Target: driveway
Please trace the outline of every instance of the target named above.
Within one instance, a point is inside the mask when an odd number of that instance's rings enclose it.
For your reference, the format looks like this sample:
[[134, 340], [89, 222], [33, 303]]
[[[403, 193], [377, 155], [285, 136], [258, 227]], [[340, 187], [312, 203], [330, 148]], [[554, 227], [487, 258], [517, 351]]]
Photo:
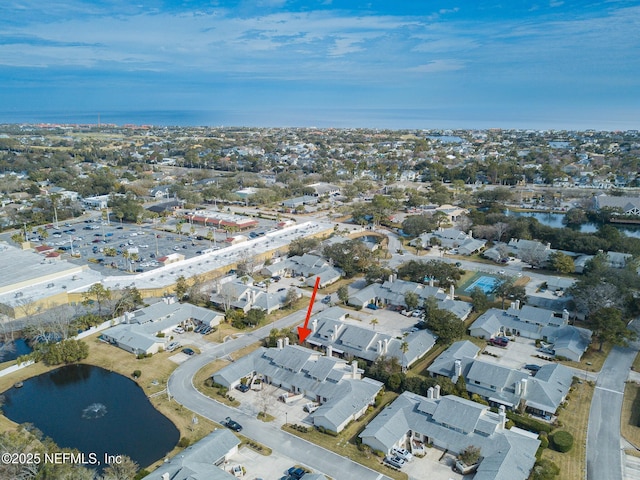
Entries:
[[429, 480], [460, 480], [473, 478], [473, 475], [464, 476], [454, 471], [452, 467], [455, 463], [455, 457], [450, 454], [446, 454], [441, 450], [437, 448], [427, 448], [425, 457], [420, 458], [415, 457], [401, 469], [407, 474], [410, 480], [421, 480], [427, 478], [424, 473], [428, 471], [428, 476]]
[[631, 366], [638, 351], [637, 345], [631, 348], [614, 347], [607, 358], [598, 377], [591, 405], [587, 436], [587, 480], [616, 479], [623, 479], [622, 471], [623, 453], [621, 441], [621, 425], [620, 421], [625, 383]]
[[302, 322], [306, 312], [301, 310], [248, 334], [233, 340], [214, 346], [180, 365], [169, 378], [168, 391], [173, 399], [190, 410], [219, 423], [225, 417], [230, 416], [244, 426], [243, 434], [271, 448], [274, 452], [293, 458], [296, 462], [335, 478], [355, 478], [365, 480], [375, 480], [388, 479], [388, 477], [343, 457], [281, 430], [277, 424], [265, 423], [256, 419], [254, 413], [250, 415], [234, 408], [228, 407], [201, 394], [193, 385], [193, 377], [197, 371], [208, 363], [255, 342], [267, 336], [272, 328], [283, 328]]

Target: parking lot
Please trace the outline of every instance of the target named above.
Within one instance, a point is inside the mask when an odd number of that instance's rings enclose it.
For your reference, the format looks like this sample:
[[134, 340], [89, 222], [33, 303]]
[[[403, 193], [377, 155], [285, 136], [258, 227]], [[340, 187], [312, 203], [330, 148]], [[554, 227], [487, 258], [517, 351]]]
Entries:
[[499, 364], [512, 369], [521, 369], [526, 364], [536, 364], [541, 366], [546, 364], [555, 363], [535, 356], [539, 354], [536, 347], [534, 340], [526, 339], [518, 336], [517, 339], [509, 341], [507, 347], [501, 347], [490, 345], [485, 346], [485, 350], [493, 355], [480, 355], [480, 359], [485, 361]]
[[299, 464], [299, 462], [275, 452], [268, 456], [262, 455], [249, 448], [244, 447], [239, 449], [238, 453], [232, 456], [224, 466], [224, 470], [228, 471], [235, 465], [240, 465], [244, 467], [246, 472], [242, 478], [251, 480], [259, 478], [262, 479], [279, 479], [286, 475], [289, 468], [295, 465]]
[[[58, 249], [66, 260], [79, 265], [87, 265], [105, 275], [120, 275], [124, 272], [139, 273], [153, 269], [159, 266], [157, 258], [173, 253], [179, 253], [189, 258], [199, 255], [206, 251], [226, 246], [227, 233], [223, 230], [218, 230], [200, 225], [183, 223], [180, 234], [176, 232], [177, 219], [169, 217], [166, 223], [146, 223], [136, 224], [102, 220], [96, 212], [91, 212], [81, 220], [77, 219], [59, 223], [57, 229], [50, 224], [46, 230], [46, 238], [39, 240], [36, 229], [29, 235], [33, 245], [46, 244]], [[258, 219], [258, 227], [241, 234], [249, 236], [254, 232], [263, 232], [275, 227], [275, 221]], [[212, 235], [208, 240], [207, 235]]]

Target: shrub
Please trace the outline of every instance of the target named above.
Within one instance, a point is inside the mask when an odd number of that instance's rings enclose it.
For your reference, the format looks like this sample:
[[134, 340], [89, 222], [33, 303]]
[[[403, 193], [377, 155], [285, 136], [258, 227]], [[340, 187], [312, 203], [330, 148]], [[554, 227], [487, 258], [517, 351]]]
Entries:
[[555, 450], [562, 453], [565, 453], [571, 450], [574, 441], [573, 437], [570, 432], [565, 431], [561, 430], [554, 432], [551, 436], [551, 442]]
[[531, 479], [534, 480], [552, 480], [556, 478], [560, 471], [559, 467], [553, 462], [546, 459], [544, 459], [537, 462], [533, 469]]
[[480, 448], [472, 445], [469, 445], [458, 455], [458, 459], [464, 463], [469, 466], [473, 465], [478, 462], [481, 457], [481, 453]]
[[520, 415], [514, 412], [507, 411], [507, 418], [513, 421], [517, 427], [530, 431], [536, 432], [537, 433], [541, 432], [545, 432], [549, 433], [553, 427], [546, 423], [529, 417], [524, 415]]
[[139, 370], [134, 370], [133, 375], [132, 373], [133, 378], [137, 379], [138, 378], [141, 376], [141, 371]]
[[179, 446], [177, 447], [185, 448], [189, 446], [190, 445], [190, 441], [188, 437], [181, 437], [177, 445]]

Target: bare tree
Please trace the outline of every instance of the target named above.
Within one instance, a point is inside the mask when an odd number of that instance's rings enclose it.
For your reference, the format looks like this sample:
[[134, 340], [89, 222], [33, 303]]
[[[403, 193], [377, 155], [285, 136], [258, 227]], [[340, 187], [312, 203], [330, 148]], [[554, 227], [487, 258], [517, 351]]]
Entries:
[[234, 286], [230, 282], [221, 285], [219, 290], [218, 296], [222, 301], [222, 306], [225, 313], [231, 309], [231, 305], [236, 299], [236, 292]]
[[501, 241], [507, 232], [509, 228], [509, 224], [502, 222], [498, 222], [493, 225], [495, 229], [495, 237], [494, 237], [496, 241]]

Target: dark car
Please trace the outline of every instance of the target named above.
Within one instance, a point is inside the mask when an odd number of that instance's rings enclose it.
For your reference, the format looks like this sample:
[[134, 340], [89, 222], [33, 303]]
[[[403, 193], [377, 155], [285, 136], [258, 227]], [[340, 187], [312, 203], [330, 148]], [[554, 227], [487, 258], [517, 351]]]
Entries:
[[237, 384], [235, 388], [239, 391], [243, 393], [247, 392], [250, 389], [248, 385], [244, 384]]
[[532, 372], [536, 372], [540, 370], [541, 366], [536, 364], [526, 364], [524, 367], [525, 369], [530, 371]]
[[365, 307], [372, 310], [377, 310], [378, 308], [378, 306], [372, 303], [369, 304]]
[[506, 339], [502, 337], [494, 337], [496, 338], [491, 338], [489, 341], [492, 345], [502, 347], [506, 347], [508, 344], [508, 339]]
[[309, 471], [301, 467], [290, 467], [287, 472], [290, 477], [296, 480], [300, 479], [301, 478]]
[[331, 301], [332, 300], [331, 295], [327, 295], [322, 299], [322, 303], [327, 304], [329, 304]]
[[243, 427], [238, 423], [230, 418], [231, 417], [226, 417], [222, 424], [228, 428], [237, 432], [241, 431]]
[[185, 348], [181, 351], [184, 353], [190, 356], [194, 355], [195, 353], [195, 351], [193, 349], [189, 348]]

